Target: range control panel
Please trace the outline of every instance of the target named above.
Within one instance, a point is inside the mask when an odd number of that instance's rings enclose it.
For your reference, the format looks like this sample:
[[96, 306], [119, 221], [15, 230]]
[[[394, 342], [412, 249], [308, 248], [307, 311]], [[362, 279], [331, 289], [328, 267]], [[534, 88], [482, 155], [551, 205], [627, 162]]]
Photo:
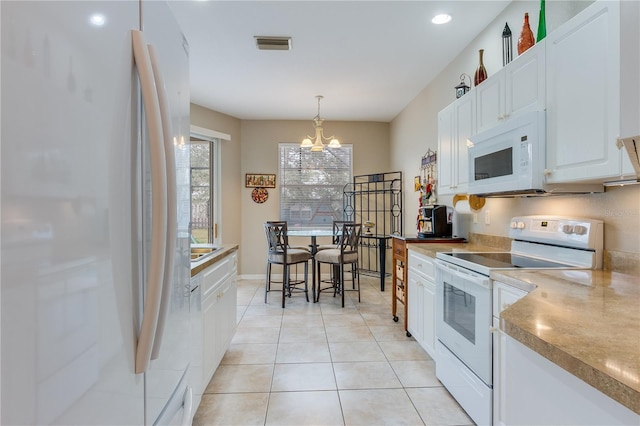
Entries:
[[603, 238], [603, 221], [595, 219], [576, 218], [557, 216], [534, 215], [532, 216], [525, 216], [513, 217], [510, 222], [509, 229], [509, 237], [516, 240], [545, 243], [578, 248], [591, 249], [597, 249], [599, 244], [602, 248]]

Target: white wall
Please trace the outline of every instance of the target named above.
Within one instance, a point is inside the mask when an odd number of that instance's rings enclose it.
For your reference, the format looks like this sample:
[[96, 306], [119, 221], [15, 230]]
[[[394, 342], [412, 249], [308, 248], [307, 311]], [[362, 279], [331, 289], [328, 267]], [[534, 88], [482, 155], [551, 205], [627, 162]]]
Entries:
[[[459, 76], [463, 72], [473, 77], [478, 61], [478, 49], [485, 49], [484, 61], [489, 77], [502, 67], [502, 29], [507, 21], [513, 33], [513, 45], [517, 55], [517, 41], [522, 25], [524, 13], [529, 12], [531, 28], [535, 35], [537, 29], [539, 2], [515, 1], [497, 18], [408, 105], [391, 123], [391, 168], [405, 171], [406, 176], [418, 175], [421, 156], [429, 149], [437, 150], [437, 113], [456, 99], [454, 88], [459, 82]], [[470, 223], [471, 232], [503, 236], [507, 236], [507, 223], [512, 216], [518, 215], [547, 213], [601, 219], [605, 221], [605, 249], [640, 254], [640, 185], [630, 187], [613, 188], [602, 194], [543, 198], [513, 199], [488, 199], [482, 213], [490, 211], [491, 225], [485, 225], [482, 216], [477, 224]], [[589, 5], [591, 1], [547, 1], [546, 7], [547, 34]], [[405, 233], [415, 234], [415, 221], [418, 205], [417, 193], [413, 192], [412, 179], [406, 178], [405, 183]], [[451, 197], [444, 197], [437, 202], [451, 205]]]

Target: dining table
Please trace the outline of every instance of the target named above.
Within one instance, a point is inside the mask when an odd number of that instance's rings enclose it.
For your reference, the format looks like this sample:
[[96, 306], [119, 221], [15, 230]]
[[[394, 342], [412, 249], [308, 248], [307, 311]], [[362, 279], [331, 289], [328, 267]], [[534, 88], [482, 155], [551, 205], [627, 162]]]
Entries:
[[[317, 242], [317, 237], [334, 237], [334, 230], [330, 228], [298, 228], [292, 227], [287, 230], [288, 237], [310, 237], [310, 251], [313, 257], [317, 252], [318, 245]], [[386, 262], [386, 250], [387, 242], [391, 237], [388, 235], [376, 235], [365, 233], [361, 235], [361, 240], [375, 240], [378, 248], [380, 275], [380, 290], [384, 292], [385, 286], [386, 270], [385, 266]], [[315, 295], [316, 283], [315, 279], [316, 273], [316, 264], [313, 260], [312, 271], [312, 289], [315, 303]]]

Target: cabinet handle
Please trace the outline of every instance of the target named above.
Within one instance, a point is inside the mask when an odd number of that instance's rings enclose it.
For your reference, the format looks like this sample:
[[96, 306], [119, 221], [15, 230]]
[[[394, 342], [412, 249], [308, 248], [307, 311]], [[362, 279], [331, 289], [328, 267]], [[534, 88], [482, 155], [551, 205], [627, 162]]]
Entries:
[[496, 327], [491, 326], [489, 329], [489, 330], [491, 333], [495, 333], [499, 331], [499, 329], [500, 328]]

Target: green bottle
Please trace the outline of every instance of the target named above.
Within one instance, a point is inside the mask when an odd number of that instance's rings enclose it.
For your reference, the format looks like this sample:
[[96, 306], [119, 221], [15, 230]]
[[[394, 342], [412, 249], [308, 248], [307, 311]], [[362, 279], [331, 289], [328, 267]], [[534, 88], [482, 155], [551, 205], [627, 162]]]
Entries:
[[538, 43], [546, 37], [546, 31], [545, 8], [545, 0], [541, 0], [540, 7], [539, 19], [536, 42], [538, 42]]

